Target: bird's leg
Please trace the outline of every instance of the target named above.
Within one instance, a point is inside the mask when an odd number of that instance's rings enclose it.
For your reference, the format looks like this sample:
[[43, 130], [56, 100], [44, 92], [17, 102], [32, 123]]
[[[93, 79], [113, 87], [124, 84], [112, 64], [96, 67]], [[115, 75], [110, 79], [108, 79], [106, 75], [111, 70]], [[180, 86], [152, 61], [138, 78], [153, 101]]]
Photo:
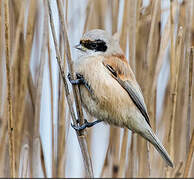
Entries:
[[74, 80], [74, 78], [73, 80], [70, 74], [70, 73], [68, 73], [68, 78], [69, 80], [72, 85], [84, 85], [93, 96], [93, 91], [90, 86], [87, 82], [83, 76], [84, 75], [82, 75], [78, 73], [76, 73], [76, 78], [78, 78]]
[[101, 122], [103, 120], [97, 120], [93, 122], [88, 122], [85, 118], [84, 121], [85, 121], [83, 125], [79, 126], [76, 126], [72, 124], [71, 125], [74, 129], [79, 131], [84, 129], [87, 128], [94, 126], [96, 124]]

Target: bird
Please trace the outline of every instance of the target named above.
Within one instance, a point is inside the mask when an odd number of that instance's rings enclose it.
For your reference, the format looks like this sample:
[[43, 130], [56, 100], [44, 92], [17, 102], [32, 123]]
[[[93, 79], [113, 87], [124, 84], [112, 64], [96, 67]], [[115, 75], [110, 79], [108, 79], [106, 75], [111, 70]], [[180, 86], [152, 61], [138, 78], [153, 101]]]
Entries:
[[69, 73], [68, 78], [72, 85], [78, 85], [81, 99], [81, 103], [83, 107], [89, 114], [98, 120], [89, 123], [86, 119], [84, 124], [79, 126], [71, 125], [76, 130], [82, 130], [91, 127], [100, 122], [104, 122], [119, 127], [127, 128], [133, 132], [138, 134], [144, 138], [152, 144], [160, 154], [167, 164], [168, 166], [173, 167], [173, 164], [168, 153], [158, 138], [153, 131], [150, 125], [149, 117], [142, 91], [128, 62], [119, 44], [119, 33], [115, 33], [114, 35], [109, 34], [107, 31], [99, 29], [94, 29], [85, 33], [82, 37], [79, 44], [74, 47], [79, 50], [79, 55], [77, 59], [73, 64], [74, 70], [76, 74], [76, 78], [74, 80]]

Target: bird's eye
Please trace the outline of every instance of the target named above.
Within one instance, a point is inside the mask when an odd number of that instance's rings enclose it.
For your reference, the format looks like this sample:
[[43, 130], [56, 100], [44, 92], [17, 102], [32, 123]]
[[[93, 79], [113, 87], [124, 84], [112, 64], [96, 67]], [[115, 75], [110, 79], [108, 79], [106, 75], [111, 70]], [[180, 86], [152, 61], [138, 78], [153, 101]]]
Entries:
[[105, 52], [107, 50], [107, 46], [105, 41], [98, 39], [95, 41], [97, 46], [96, 49], [96, 51], [100, 51]]
[[92, 49], [94, 49], [98, 46], [97, 45], [96, 43], [91, 43], [91, 45], [90, 45]]

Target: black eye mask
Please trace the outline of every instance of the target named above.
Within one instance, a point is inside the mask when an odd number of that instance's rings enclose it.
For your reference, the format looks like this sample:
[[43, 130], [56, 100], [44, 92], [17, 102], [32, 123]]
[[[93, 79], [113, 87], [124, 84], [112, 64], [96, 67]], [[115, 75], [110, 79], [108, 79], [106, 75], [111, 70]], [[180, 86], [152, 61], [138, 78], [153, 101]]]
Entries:
[[98, 51], [105, 52], [107, 50], [107, 46], [105, 42], [102, 40], [98, 39], [94, 41], [86, 40], [82, 40], [81, 39], [80, 44], [88, 49], [93, 50], [97, 52]]

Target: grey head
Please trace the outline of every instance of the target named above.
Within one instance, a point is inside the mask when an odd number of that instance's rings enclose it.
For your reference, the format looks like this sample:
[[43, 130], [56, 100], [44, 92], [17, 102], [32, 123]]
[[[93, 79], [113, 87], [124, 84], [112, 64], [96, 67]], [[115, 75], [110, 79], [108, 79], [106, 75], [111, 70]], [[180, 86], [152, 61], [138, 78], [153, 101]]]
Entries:
[[83, 53], [81, 54], [86, 56], [103, 55], [109, 55], [113, 54], [122, 53], [122, 51], [120, 47], [118, 38], [116, 38], [113, 36], [112, 36], [107, 32], [103, 30], [99, 29], [95, 29], [89, 31], [84, 34], [80, 41], [80, 44], [75, 47]]

